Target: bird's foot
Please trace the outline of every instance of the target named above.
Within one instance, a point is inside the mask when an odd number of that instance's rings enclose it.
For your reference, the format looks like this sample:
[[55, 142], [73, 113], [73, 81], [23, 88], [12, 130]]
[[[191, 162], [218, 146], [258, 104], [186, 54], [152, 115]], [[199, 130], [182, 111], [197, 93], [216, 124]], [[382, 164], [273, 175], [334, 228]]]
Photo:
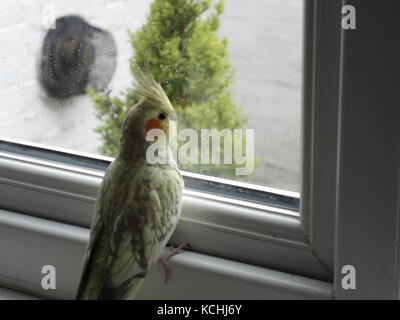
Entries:
[[167, 283], [170, 274], [169, 259], [178, 254], [183, 252], [185, 250], [190, 249], [190, 245], [188, 243], [184, 243], [175, 248], [173, 246], [169, 247], [167, 247], [165, 252], [160, 256], [158, 260], [162, 265], [164, 269], [165, 273], [165, 278], [164, 283]]

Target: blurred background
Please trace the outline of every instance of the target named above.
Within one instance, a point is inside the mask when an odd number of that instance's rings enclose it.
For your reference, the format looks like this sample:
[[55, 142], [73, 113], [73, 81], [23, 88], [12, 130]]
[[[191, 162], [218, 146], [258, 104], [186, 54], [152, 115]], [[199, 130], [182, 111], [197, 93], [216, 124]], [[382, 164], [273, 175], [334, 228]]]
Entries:
[[[133, 84], [129, 68], [129, 59], [133, 54], [132, 47], [128, 40], [127, 30], [135, 31], [144, 24], [149, 13], [151, 0], [61, 0], [55, 1], [35, 0], [21, 0], [13, 2], [0, 1], [0, 71], [0, 137], [22, 140], [91, 153], [99, 154], [102, 141], [94, 129], [102, 123], [96, 118], [92, 100], [85, 94], [74, 95], [66, 99], [56, 99], [48, 95], [39, 83], [38, 76], [44, 39], [54, 18], [75, 13], [85, 19], [87, 23], [111, 35], [115, 43], [115, 72], [110, 71], [109, 91], [114, 95], [118, 95]], [[225, 7], [218, 32], [219, 36], [228, 38], [228, 49], [232, 64], [236, 71], [231, 90], [234, 102], [242, 106], [244, 115], [249, 119], [245, 127], [255, 129], [255, 153], [258, 164], [255, 173], [243, 180], [255, 184], [294, 191], [299, 191], [301, 84], [302, 23], [302, 0], [225, 0]]]

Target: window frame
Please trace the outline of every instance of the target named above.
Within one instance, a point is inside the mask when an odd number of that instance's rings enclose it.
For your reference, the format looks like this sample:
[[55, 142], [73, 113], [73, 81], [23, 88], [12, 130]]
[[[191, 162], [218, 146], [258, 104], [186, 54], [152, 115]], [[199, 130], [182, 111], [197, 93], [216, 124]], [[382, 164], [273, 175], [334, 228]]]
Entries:
[[[398, 1], [387, 0], [384, 5], [378, 6], [368, 1], [357, 0], [341, 1], [343, 5], [352, 5], [356, 8], [357, 18], [357, 30], [342, 30], [339, 125], [335, 243], [334, 294], [336, 299], [399, 299], [400, 263], [400, 237], [400, 179], [399, 167], [400, 161], [400, 136], [399, 125], [400, 121], [398, 85], [399, 81], [399, 50], [397, 41], [400, 25], [397, 15], [400, 9]], [[347, 290], [342, 285], [342, 279], [350, 272], [342, 269], [346, 264], [355, 268], [356, 290]]]
[[[287, 208], [278, 208], [274, 206], [237, 200], [229, 197], [190, 190], [184, 191], [184, 206], [182, 218], [170, 244], [189, 241], [194, 251], [198, 253], [265, 268], [273, 269], [313, 279], [321, 280], [332, 284], [334, 268], [334, 242], [336, 156], [337, 122], [330, 122], [338, 116], [339, 65], [340, 35], [337, 31], [340, 24], [340, 2], [305, 0], [304, 9], [302, 132], [302, 159], [300, 216], [284, 214]], [[102, 176], [101, 172], [66, 164], [61, 164], [32, 157], [0, 152], [0, 169], [2, 173], [0, 180], [0, 193], [9, 195], [0, 199], [0, 207], [7, 210], [73, 226], [88, 228], [98, 186]], [[97, 156], [91, 156], [107, 163], [109, 158]], [[71, 155], [82, 155], [82, 153], [67, 151]], [[339, 14], [332, 16], [332, 9]], [[64, 152], [58, 148], [47, 148]], [[28, 277], [24, 281], [34, 281]], [[24, 202], [17, 200], [23, 198]]]
[[315, 253], [316, 257], [328, 272], [332, 282], [334, 263], [334, 242], [336, 203], [337, 147], [339, 127], [338, 128], [339, 108], [341, 40], [341, 11], [342, 5], [340, 1], [329, 1], [305, 0], [304, 61], [303, 81], [302, 126], [302, 153], [303, 151], [301, 178], [301, 226]]

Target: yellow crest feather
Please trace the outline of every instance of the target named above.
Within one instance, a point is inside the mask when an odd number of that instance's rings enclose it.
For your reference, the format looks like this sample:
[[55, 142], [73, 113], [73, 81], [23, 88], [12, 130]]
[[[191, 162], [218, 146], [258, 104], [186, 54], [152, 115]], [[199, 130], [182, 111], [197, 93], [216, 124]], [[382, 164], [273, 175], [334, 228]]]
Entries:
[[143, 72], [139, 67], [131, 65], [132, 71], [135, 81], [135, 92], [141, 99], [146, 101], [154, 105], [166, 108], [168, 110], [173, 111], [174, 109], [161, 85], [155, 81], [153, 77], [149, 71]]

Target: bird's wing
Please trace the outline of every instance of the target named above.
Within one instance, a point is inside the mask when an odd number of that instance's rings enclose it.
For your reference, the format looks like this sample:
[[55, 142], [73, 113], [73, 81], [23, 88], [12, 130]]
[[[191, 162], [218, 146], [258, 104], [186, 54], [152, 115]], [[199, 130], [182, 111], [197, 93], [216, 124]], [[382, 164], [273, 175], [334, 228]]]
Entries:
[[[108, 246], [106, 234], [104, 227], [104, 218], [102, 215], [102, 211], [105, 207], [104, 203], [96, 203], [96, 209], [93, 215], [91, 225], [90, 238], [86, 250], [83, 262], [83, 268], [82, 275], [76, 298], [78, 299], [82, 299], [84, 294], [87, 295], [89, 291], [95, 291], [99, 284], [98, 278], [100, 270], [94, 270], [98, 264], [100, 266], [102, 261], [106, 261], [108, 250]], [[99, 190], [99, 194], [108, 189], [109, 182], [106, 174], [105, 177], [100, 186]], [[103, 201], [109, 201], [109, 199], [100, 199]]]
[[136, 184], [133, 194], [126, 203], [121, 213], [116, 219], [110, 241], [108, 260], [102, 291], [98, 296], [102, 299], [130, 299], [134, 297], [140, 287], [144, 277], [150, 268], [157, 260], [173, 231], [180, 215], [181, 189], [177, 179], [169, 185], [160, 185], [158, 180], [146, 177]]
[[142, 178], [135, 181], [134, 186], [121, 207], [114, 221], [103, 221], [104, 217], [100, 212], [109, 209], [106, 204], [112, 200], [110, 192], [102, 199], [103, 207], [100, 202], [93, 218], [91, 236], [85, 256], [83, 275], [76, 299], [125, 299], [134, 297], [144, 277], [151, 265], [155, 263], [174, 229], [181, 211], [181, 192], [182, 186], [181, 178], [178, 174], [172, 179], [167, 179], [171, 183], [163, 184], [154, 176], [144, 174]]

